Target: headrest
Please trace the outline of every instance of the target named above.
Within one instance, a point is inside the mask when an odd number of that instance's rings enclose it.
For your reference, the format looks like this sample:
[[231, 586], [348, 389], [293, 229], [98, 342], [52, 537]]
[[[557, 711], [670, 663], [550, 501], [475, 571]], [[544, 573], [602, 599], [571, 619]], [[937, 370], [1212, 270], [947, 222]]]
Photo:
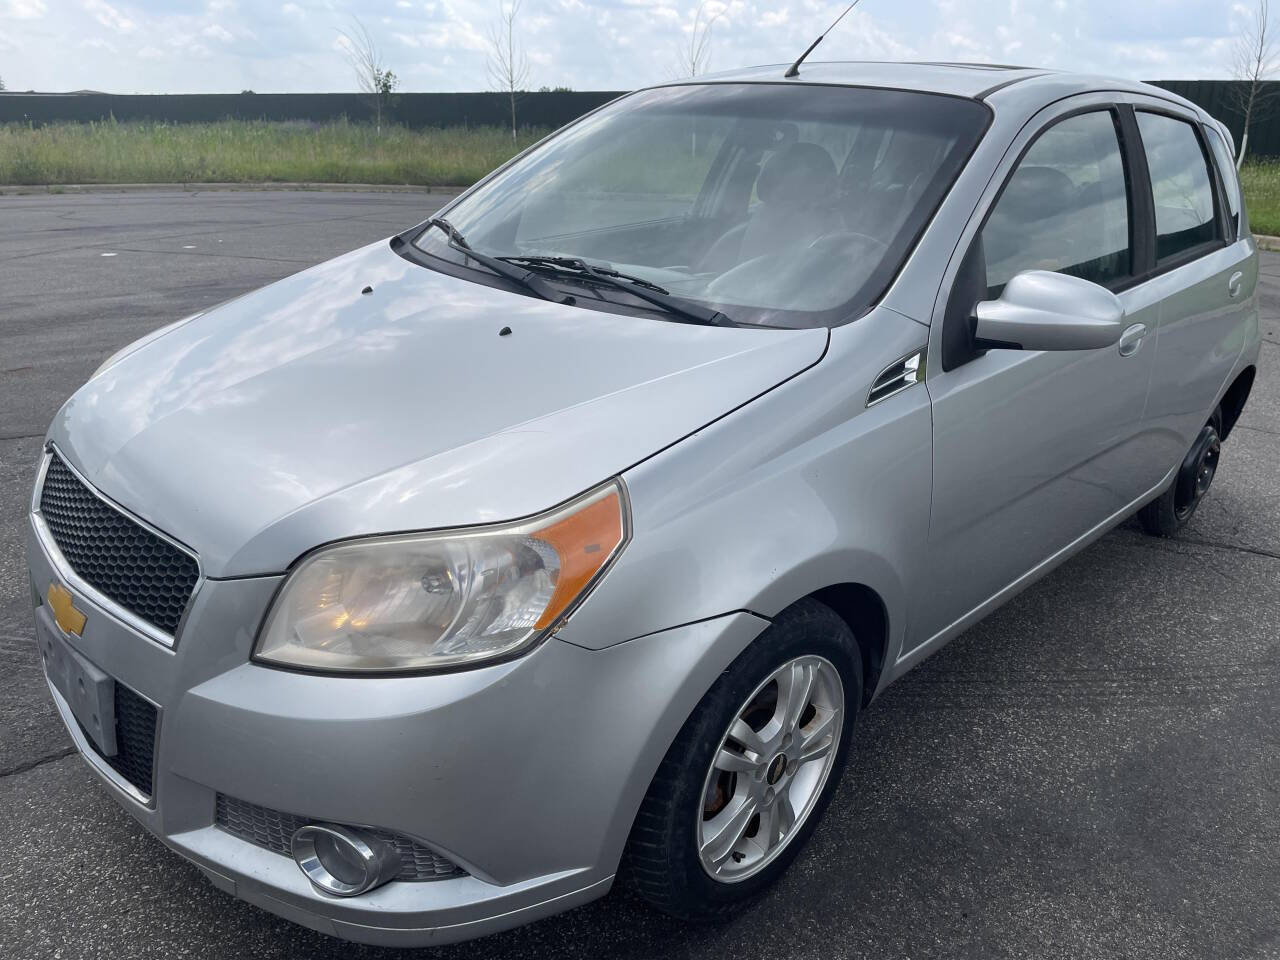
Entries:
[[756, 191], [762, 203], [792, 206], [805, 206], [831, 198], [835, 190], [836, 180], [836, 169], [829, 153], [821, 145], [805, 142], [796, 142], [776, 152], [766, 163], [757, 180]]

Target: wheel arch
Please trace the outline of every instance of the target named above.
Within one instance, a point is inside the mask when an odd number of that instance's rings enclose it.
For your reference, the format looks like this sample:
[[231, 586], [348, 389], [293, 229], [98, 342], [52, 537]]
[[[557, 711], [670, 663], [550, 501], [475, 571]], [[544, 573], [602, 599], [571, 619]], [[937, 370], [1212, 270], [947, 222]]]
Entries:
[[853, 582], [841, 582], [819, 589], [800, 599], [813, 599], [830, 608], [848, 625], [858, 644], [863, 666], [863, 707], [869, 703], [879, 688], [889, 641], [890, 620], [887, 606], [877, 591], [863, 583]]
[[1256, 366], [1250, 365], [1241, 372], [1227, 389], [1220, 403], [1222, 414], [1222, 440], [1227, 439], [1240, 416], [1249, 397], [1256, 375]]

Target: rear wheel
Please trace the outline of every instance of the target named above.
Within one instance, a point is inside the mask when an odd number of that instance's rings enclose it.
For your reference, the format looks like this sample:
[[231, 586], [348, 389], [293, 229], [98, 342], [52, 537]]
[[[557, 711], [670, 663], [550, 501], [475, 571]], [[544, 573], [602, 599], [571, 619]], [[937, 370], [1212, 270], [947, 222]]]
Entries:
[[1142, 508], [1138, 515], [1146, 532], [1154, 536], [1172, 537], [1192, 518], [1208, 491], [1216, 474], [1221, 452], [1222, 414], [1217, 409], [1209, 422], [1202, 428], [1180, 468], [1172, 486], [1158, 498]]
[[697, 707], [665, 757], [638, 814], [626, 854], [626, 872], [642, 896], [663, 911], [686, 919], [711, 918], [728, 914], [763, 891], [783, 873], [811, 833], [839, 781], [862, 691], [861, 661], [855, 639], [845, 622], [821, 602], [805, 600], [788, 609], [724, 672]]

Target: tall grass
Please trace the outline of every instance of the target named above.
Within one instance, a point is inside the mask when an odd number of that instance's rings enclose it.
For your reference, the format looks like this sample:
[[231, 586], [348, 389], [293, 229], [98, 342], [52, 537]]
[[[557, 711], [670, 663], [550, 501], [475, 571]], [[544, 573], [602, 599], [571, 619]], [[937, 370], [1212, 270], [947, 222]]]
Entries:
[[1274, 161], [1247, 162], [1239, 172], [1251, 229], [1255, 234], [1280, 235], [1280, 162]]
[[545, 129], [522, 132], [518, 145], [500, 128], [460, 128], [417, 130], [385, 126], [380, 135], [370, 126], [342, 122], [322, 124], [230, 121], [204, 124], [108, 123], [62, 124], [36, 127], [19, 124], [0, 125], [0, 185], [171, 182], [290, 182], [437, 185], [469, 185], [546, 133]]

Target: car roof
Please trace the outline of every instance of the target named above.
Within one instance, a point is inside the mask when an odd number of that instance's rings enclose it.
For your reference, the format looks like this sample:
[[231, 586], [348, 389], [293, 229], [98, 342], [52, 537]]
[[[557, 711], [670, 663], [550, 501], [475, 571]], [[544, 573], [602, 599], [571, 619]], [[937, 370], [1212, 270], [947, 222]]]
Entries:
[[[1191, 109], [1203, 117], [1208, 117], [1200, 108], [1167, 90], [1133, 80], [1080, 74], [1050, 69], [987, 63], [850, 61], [838, 62], [807, 62], [801, 66], [798, 77], [784, 81], [783, 75], [790, 64], [765, 65], [706, 75], [694, 79], [676, 80], [670, 84], [783, 82], [819, 85], [845, 85], [909, 90], [987, 100], [999, 111], [1001, 99], [1021, 109], [1036, 101], [1046, 104], [1067, 96], [1094, 91], [1122, 91], [1158, 97]], [[999, 97], [1004, 90], [1017, 96]]]
[[[799, 76], [788, 81], [792, 83], [851, 85], [907, 89], [969, 97], [973, 97], [998, 84], [1034, 76], [1044, 72], [1028, 68], [981, 64], [852, 61], [848, 62], [807, 62], [801, 67]], [[790, 63], [758, 66], [697, 77], [697, 82], [758, 82], [781, 81]]]

